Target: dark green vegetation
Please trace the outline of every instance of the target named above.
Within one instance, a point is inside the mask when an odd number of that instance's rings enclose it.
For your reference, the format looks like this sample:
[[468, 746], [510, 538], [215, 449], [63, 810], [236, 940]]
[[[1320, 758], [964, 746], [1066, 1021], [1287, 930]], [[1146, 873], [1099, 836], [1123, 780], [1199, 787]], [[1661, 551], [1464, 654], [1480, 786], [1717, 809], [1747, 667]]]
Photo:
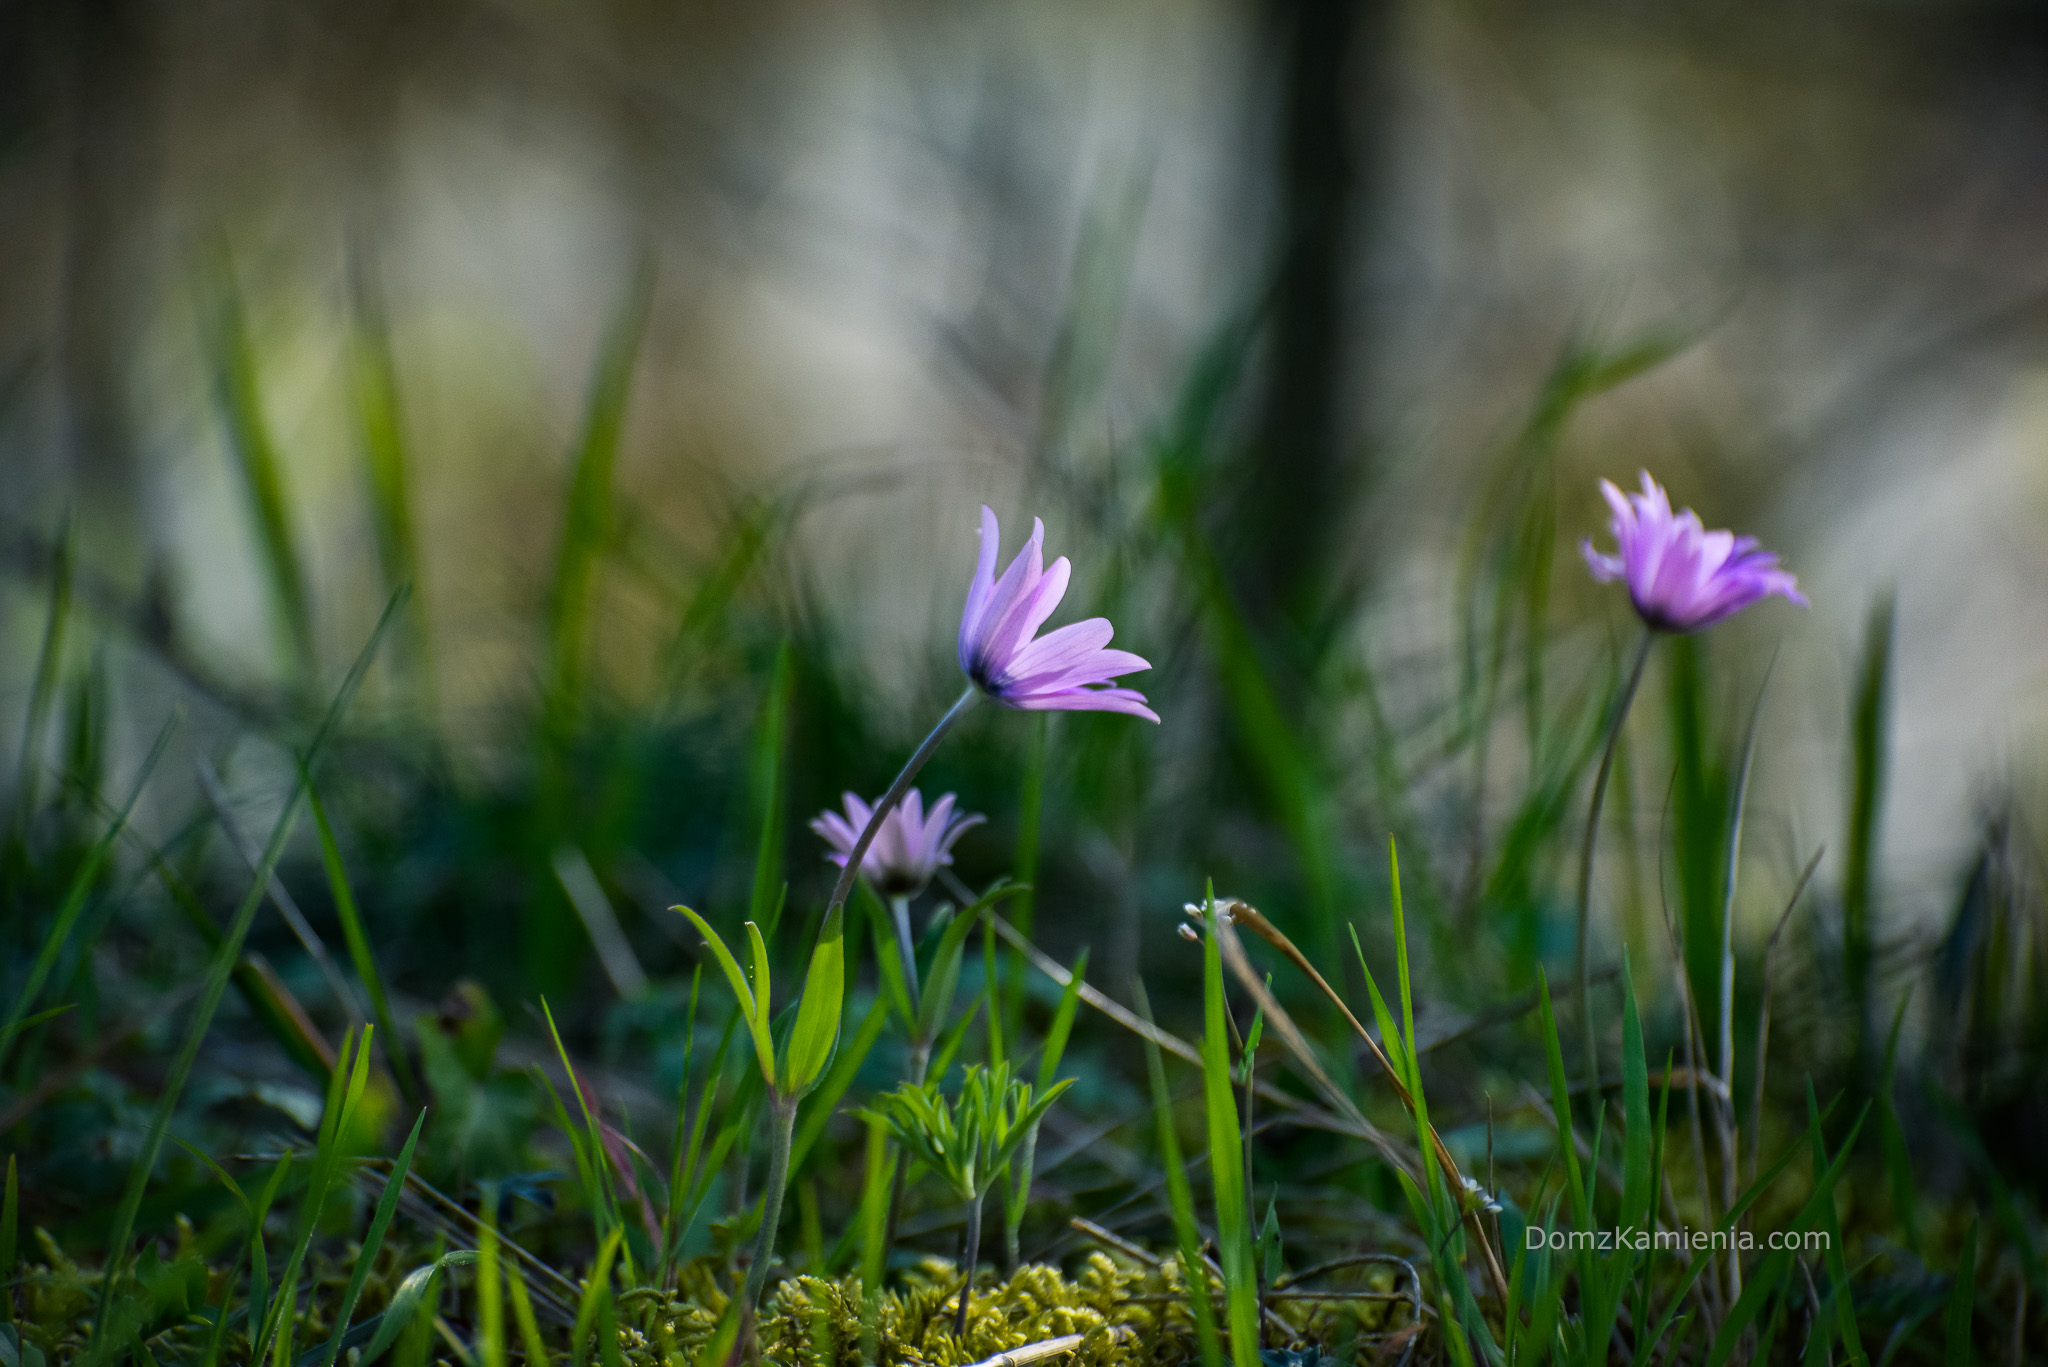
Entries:
[[[916, 660], [917, 710], [873, 692], [859, 627], [815, 610], [801, 539], [832, 504], [811, 485], [727, 500], [716, 540], [685, 552], [627, 514], [613, 482], [645, 313], [641, 287], [608, 335], [570, 464], [528, 696], [489, 722], [487, 763], [438, 723], [397, 375], [369, 294], [359, 303], [359, 441], [374, 502], [382, 616], [349, 660], [323, 660], [262, 380], [223, 264], [209, 331], [216, 385], [277, 625], [278, 675], [263, 687], [227, 682], [98, 589], [63, 532], [18, 528], [45, 625], [5, 836], [0, 1128], [9, 1161], [0, 1255], [9, 1290], [0, 1362], [539, 1362], [968, 1362], [1058, 1339], [1068, 1362], [1112, 1363], [1933, 1361], [2018, 1361], [2047, 1341], [2040, 1158], [2048, 1021], [2043, 895], [2020, 810], [1994, 806], [1942, 939], [1886, 941], [1880, 839], [1893, 627], [1880, 605], [1845, 717], [1843, 874], [1829, 887], [1804, 850], [1756, 869], [1742, 846], [1762, 664], [1731, 630], [1665, 644], [1623, 739], [1602, 834], [1590, 1003], [1570, 992], [1576, 860], [1591, 773], [1626, 662], [1619, 595], [1560, 594], [1579, 495], [1557, 469], [1575, 411], [1667, 357], [1667, 344], [1570, 348], [1495, 463], [1464, 533], [1452, 658], [1397, 665], [1350, 634], [1371, 594], [1332, 586], [1310, 629], [1251, 620], [1212, 529], [1239, 476], [1233, 434], [1248, 338], [1226, 329], [1153, 429], [1084, 466], [1054, 432], [1037, 487], [1078, 580], [1061, 620], [1100, 611], [1158, 668], [1138, 679], [1167, 723], [976, 710], [920, 779], [992, 817], [959, 847], [958, 877], [920, 901], [917, 984], [900, 973], [885, 907], [863, 888], [840, 926], [822, 914], [830, 870], [800, 823], [848, 787], [877, 793], [959, 686], [946, 637]], [[628, 576], [662, 605], [651, 687], [607, 668], [604, 584]], [[1746, 1233], [1749, 1253], [1528, 1248], [1530, 1230]], [[162, 728], [144, 759], [113, 762], [110, 711]], [[1723, 941], [1739, 888], [1768, 888], [1771, 906]], [[110, 649], [159, 681], [128, 696], [110, 684]], [[671, 905], [687, 902], [736, 954], [728, 965]], [[1588, 1019], [1599, 1041], [1599, 1085], [1573, 1072]], [[991, 1253], [963, 1301], [959, 1249]], [[1166, 909], [1199, 902], [1183, 943]]]

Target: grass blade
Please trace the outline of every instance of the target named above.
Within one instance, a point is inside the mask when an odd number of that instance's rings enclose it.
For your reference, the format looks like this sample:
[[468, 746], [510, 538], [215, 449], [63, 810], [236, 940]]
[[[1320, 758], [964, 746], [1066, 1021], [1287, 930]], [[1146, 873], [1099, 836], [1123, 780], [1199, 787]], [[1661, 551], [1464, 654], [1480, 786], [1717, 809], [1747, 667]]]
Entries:
[[765, 926], [768, 936], [773, 937], [782, 903], [782, 877], [785, 812], [784, 779], [787, 723], [792, 687], [791, 648], [786, 640], [778, 647], [753, 757], [753, 775], [760, 821], [760, 833], [750, 894], [748, 919]]
[[352, 962], [371, 1002], [374, 1019], [384, 1043], [384, 1052], [408, 1101], [417, 1104], [422, 1098], [407, 1049], [398, 1033], [390, 1009], [387, 992], [372, 953], [333, 830], [310, 780], [301, 776], [308, 806], [317, 828], [325, 870]]
[[311, 681], [317, 665], [310, 599], [284, 487], [281, 459], [265, 417], [256, 359], [231, 261], [224, 245], [216, 249], [211, 267], [207, 349], [212, 366], [216, 397], [246, 495], [281, 636], [298, 678]]
[[409, 1326], [430, 1292], [439, 1273], [449, 1267], [473, 1265], [478, 1258], [474, 1250], [457, 1250], [445, 1254], [409, 1274], [399, 1285], [386, 1309], [379, 1318], [378, 1331], [356, 1361], [358, 1367], [367, 1367], [392, 1346]]
[[185, 1041], [169, 1068], [146, 1136], [133, 1165], [110, 1231], [100, 1308], [87, 1356], [96, 1362], [108, 1348], [103, 1333], [145, 1188], [157, 1162], [172, 1116], [245, 941], [291, 831], [306, 779], [317, 773], [318, 762], [367, 671], [388, 628], [406, 599], [403, 593], [394, 594], [339, 689], [300, 760], [302, 778], [284, 804], [256, 872], [230, 926], [210, 964], [206, 985]]
[[0, 1026], [0, 1070], [4, 1068], [15, 1034], [45, 985], [68, 938], [84, 910], [90, 892], [179, 725], [180, 717], [175, 713], [165, 723], [142, 766], [126, 803], [105, 831], [94, 841], [73, 877], [66, 894], [38, 952], [27, 979]]
[[581, 710], [592, 587], [599, 557], [611, 537], [615, 466], [637, 359], [652, 296], [653, 274], [651, 259], [641, 263], [599, 356], [573, 465], [564, 521], [548, 603], [549, 675], [545, 717], [551, 741], [561, 744]]
[[1260, 1335], [1259, 1301], [1243, 1161], [1243, 1141], [1231, 1078], [1230, 1035], [1224, 991], [1221, 953], [1215, 928], [1217, 909], [1212, 886], [1206, 899], [1203, 969], [1205, 1027], [1202, 1043], [1205, 1106], [1219, 1254], [1223, 1270], [1232, 1361], [1239, 1367], [1259, 1367]]
[[[1202, 1252], [1202, 1239], [1195, 1215], [1194, 1201], [1173, 1121], [1172, 1105], [1159, 1046], [1149, 1034], [1145, 1036], [1147, 1062], [1169, 1203], [1183, 1276], [1204, 1367], [1222, 1367], [1224, 1359]], [[1140, 1016], [1150, 1024], [1150, 1012], [1141, 982], [1133, 980], [1133, 992]]]
[[1964, 1240], [1946, 1311], [1944, 1367], [1972, 1367], [1974, 1356], [1971, 1334], [1974, 1307], [1978, 1228], [1974, 1220]]
[[[366, 470], [372, 521], [386, 593], [421, 584], [421, 564], [414, 527], [411, 472], [388, 320], [370, 264], [357, 254], [350, 263], [352, 381], [358, 434]], [[432, 703], [432, 640], [423, 593], [414, 592], [407, 654], [423, 699]]]
[[39, 760], [49, 711], [61, 675], [72, 594], [74, 536], [72, 520], [67, 516], [60, 531], [52, 564], [49, 605], [26, 715], [14, 793], [15, 797], [10, 844], [23, 838], [36, 806], [36, 794], [41, 767]]
[[427, 1112], [422, 1109], [393, 1166], [357, 1255], [354, 1268], [342, 1300], [335, 1312], [335, 1331], [321, 1360], [321, 1367], [333, 1367], [341, 1351], [342, 1340], [370, 1270], [375, 1262], [412, 1164], [414, 1154]]

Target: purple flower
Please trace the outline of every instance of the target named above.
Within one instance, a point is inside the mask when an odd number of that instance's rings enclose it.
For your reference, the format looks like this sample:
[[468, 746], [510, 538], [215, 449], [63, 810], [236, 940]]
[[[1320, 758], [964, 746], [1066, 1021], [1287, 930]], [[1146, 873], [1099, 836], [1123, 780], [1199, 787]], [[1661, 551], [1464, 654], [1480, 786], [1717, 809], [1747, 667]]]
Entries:
[[1724, 530], [1706, 531], [1698, 515], [1688, 508], [1674, 516], [1666, 492], [1643, 471], [1641, 494], [1626, 495], [1605, 479], [1599, 488], [1612, 509], [1611, 529], [1618, 542], [1618, 555], [1600, 555], [1588, 539], [1581, 549], [1597, 581], [1625, 580], [1636, 612], [1652, 630], [1687, 633], [1718, 622], [1774, 593], [1805, 607], [1808, 601], [1798, 592], [1794, 576], [1779, 568], [1777, 554], [1758, 549], [1757, 540]]
[[1003, 706], [1032, 710], [1095, 710], [1121, 712], [1159, 722], [1140, 692], [1111, 685], [1117, 676], [1151, 668], [1147, 661], [1127, 651], [1106, 649], [1114, 630], [1108, 618], [1096, 618], [1063, 627], [1042, 638], [1033, 638], [1064, 596], [1072, 568], [1063, 556], [1046, 571], [1042, 565], [1043, 523], [1034, 518], [1034, 534], [998, 580], [995, 575], [1000, 535], [996, 514], [983, 506], [979, 563], [963, 610], [958, 647], [960, 665], [976, 686]]
[[[912, 787], [886, 817], [862, 859], [862, 870], [884, 895], [911, 895], [923, 889], [939, 867], [952, 864], [951, 848], [963, 832], [986, 820], [981, 814], [954, 814], [955, 794], [947, 793], [934, 804], [927, 818], [919, 791]], [[844, 869], [855, 843], [872, 818], [872, 806], [850, 791], [843, 794], [845, 815], [827, 809], [809, 825], [832, 848], [827, 858]]]

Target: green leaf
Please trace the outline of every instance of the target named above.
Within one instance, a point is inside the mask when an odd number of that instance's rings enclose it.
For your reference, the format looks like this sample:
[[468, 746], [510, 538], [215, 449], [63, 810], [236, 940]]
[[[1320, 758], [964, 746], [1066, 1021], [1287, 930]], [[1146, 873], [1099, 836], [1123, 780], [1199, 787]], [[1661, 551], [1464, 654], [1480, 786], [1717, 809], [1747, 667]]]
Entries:
[[781, 1088], [789, 1096], [802, 1097], [812, 1091], [829, 1067], [837, 1045], [844, 1000], [844, 909], [834, 906], [828, 914], [812, 956], [786, 1049]]
[[865, 917], [874, 938], [875, 959], [884, 997], [907, 1035], [916, 1034], [918, 1013], [891, 931], [891, 914], [865, 878], [855, 882], [854, 896], [860, 900], [865, 910]]
[[772, 1040], [771, 1019], [771, 975], [769, 958], [764, 938], [758, 924], [750, 920], [744, 926], [749, 938], [754, 977], [754, 1019], [761, 1038]]
[[478, 1255], [474, 1250], [456, 1250], [443, 1255], [434, 1261], [413, 1271], [399, 1285], [386, 1308], [378, 1318], [378, 1330], [357, 1360], [357, 1367], [367, 1367], [390, 1348], [413, 1319], [441, 1271], [447, 1268], [474, 1264]]
[[764, 1023], [765, 1012], [757, 1010], [755, 996], [745, 973], [722, 939], [702, 917], [691, 908], [679, 905], [671, 908], [687, 917], [704, 937], [706, 944], [712, 951], [738, 1001], [742, 1017], [753, 1041], [763, 1081], [772, 1082], [775, 1076], [773, 1045]]
[[801, 1171], [808, 1155], [820, 1138], [888, 1021], [888, 1002], [878, 996], [847, 1048], [839, 1051], [829, 1074], [806, 1101], [805, 1111], [792, 1152], [791, 1172]]

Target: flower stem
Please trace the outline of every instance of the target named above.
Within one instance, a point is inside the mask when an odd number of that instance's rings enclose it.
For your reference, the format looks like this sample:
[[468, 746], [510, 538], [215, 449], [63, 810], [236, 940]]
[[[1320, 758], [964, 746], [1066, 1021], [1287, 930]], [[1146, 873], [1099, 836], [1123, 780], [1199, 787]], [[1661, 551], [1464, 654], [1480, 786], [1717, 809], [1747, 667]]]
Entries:
[[900, 894], [890, 897], [890, 906], [899, 953], [902, 963], [905, 981], [911, 999], [914, 1003], [920, 994], [909, 910], [909, 897]]
[[[884, 1267], [888, 1253], [892, 1251], [900, 1218], [906, 1186], [906, 1178], [909, 1165], [908, 1160], [898, 1160], [891, 1182], [884, 1245]], [[910, 1042], [906, 1079], [914, 1087], [923, 1085], [928, 1071], [931, 1047], [931, 1040], [914, 1036]]]
[[770, 1158], [766, 1184], [763, 1194], [764, 1208], [743, 1293], [743, 1304], [757, 1313], [773, 1257], [775, 1237], [787, 1179], [798, 1098], [770, 1089]]
[[969, 1303], [978, 1257], [982, 1218], [983, 1197], [978, 1194], [968, 1204], [968, 1220], [964, 1241], [962, 1262], [963, 1280], [955, 1319], [954, 1332], [956, 1342], [964, 1338]]
[[843, 908], [850, 895], [854, 881], [859, 874], [867, 851], [887, 816], [898, 804], [943, 737], [981, 696], [978, 688], [970, 684], [912, 755], [884, 795], [874, 806], [869, 820], [856, 841], [836, 882], [825, 912], [828, 918], [833, 910]]
[[1646, 628], [1638, 647], [1627, 680], [1619, 696], [1594, 784], [1582, 847], [1577, 906], [1576, 970], [1580, 1012], [1584, 1026], [1588, 1087], [1597, 1090], [1599, 1069], [1596, 1026], [1592, 1008], [1589, 935], [1591, 884], [1596, 840], [1604, 798], [1620, 735], [1645, 671], [1655, 632]]

